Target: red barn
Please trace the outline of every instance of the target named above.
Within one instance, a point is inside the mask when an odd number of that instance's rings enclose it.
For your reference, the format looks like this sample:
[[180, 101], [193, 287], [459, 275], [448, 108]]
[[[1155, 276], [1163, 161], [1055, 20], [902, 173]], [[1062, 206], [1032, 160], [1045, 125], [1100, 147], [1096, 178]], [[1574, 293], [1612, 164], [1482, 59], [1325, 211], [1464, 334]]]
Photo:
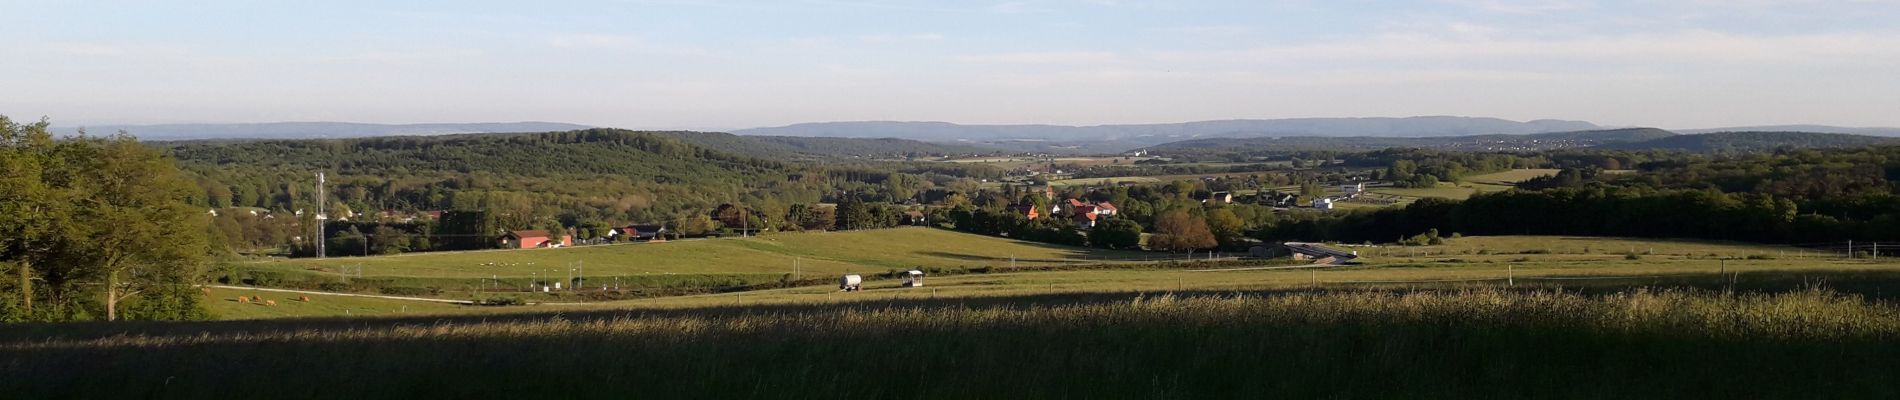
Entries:
[[499, 239], [502, 248], [521, 249], [552, 247], [563, 247], [571, 245], [571, 237], [563, 237], [558, 244], [552, 241], [550, 233], [545, 230], [523, 230], [519, 231], [510, 231]]

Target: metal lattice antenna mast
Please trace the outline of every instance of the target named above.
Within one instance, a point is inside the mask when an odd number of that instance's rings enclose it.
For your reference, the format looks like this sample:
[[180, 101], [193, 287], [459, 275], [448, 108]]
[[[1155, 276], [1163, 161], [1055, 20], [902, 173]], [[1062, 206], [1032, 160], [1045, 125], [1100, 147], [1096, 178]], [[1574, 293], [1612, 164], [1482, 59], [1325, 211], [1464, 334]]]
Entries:
[[325, 176], [323, 172], [317, 172], [317, 198], [316, 213], [314, 219], [316, 222], [316, 258], [322, 258], [326, 255], [325, 240], [325, 221], [327, 218], [324, 211], [325, 195], [324, 191], [325, 181]]

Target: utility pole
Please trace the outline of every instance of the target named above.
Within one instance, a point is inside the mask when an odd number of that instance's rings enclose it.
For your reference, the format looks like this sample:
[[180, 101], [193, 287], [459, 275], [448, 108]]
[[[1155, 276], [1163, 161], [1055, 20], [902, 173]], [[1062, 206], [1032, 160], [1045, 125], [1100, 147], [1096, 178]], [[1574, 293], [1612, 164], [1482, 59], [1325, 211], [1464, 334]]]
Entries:
[[1853, 241], [1848, 239], [1847, 252], [1847, 257], [1850, 259], [1854, 258], [1853, 253]]
[[325, 193], [324, 195], [325, 177], [324, 172], [317, 172], [317, 186], [316, 213], [314, 219], [316, 222], [316, 258], [325, 258], [325, 221], [327, 218], [324, 213]]

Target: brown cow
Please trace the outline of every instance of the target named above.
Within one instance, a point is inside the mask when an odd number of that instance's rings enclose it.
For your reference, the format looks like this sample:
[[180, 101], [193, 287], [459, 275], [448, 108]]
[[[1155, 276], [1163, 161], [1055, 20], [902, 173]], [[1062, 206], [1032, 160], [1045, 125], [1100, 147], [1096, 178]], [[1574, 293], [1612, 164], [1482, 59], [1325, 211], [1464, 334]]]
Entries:
[[267, 300], [266, 299], [265, 304], [271, 306], [275, 306], [276, 304], [277, 303], [273, 300]]
[[300, 295], [299, 300], [303, 302], [307, 302], [311, 301], [309, 297], [307, 296], [301, 296]]
[[246, 296], [237, 296], [237, 301], [242, 303], [246, 303], [250, 302], [250, 297]]

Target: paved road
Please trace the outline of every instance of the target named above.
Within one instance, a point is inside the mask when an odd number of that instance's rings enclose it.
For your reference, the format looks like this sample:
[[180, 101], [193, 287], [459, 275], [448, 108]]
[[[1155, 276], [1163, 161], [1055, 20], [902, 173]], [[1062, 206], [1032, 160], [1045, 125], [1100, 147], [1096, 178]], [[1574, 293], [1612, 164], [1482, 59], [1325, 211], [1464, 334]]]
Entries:
[[1273, 270], [1298, 269], [1323, 268], [1337, 267], [1336, 265], [1328, 264], [1318, 264], [1314, 265], [1279, 266], [1259, 267], [1247, 267], [1237, 268], [1215, 269], [1187, 270], [1184, 272], [1215, 272], [1238, 271]]
[[314, 291], [236, 286], [218, 285], [205, 285], [208, 287], [238, 290], [248, 290], [305, 294], [335, 296], [360, 297], [398, 300], [421, 301], [460, 304], [474, 304], [474, 301], [464, 300], [457, 300], [376, 295]]

